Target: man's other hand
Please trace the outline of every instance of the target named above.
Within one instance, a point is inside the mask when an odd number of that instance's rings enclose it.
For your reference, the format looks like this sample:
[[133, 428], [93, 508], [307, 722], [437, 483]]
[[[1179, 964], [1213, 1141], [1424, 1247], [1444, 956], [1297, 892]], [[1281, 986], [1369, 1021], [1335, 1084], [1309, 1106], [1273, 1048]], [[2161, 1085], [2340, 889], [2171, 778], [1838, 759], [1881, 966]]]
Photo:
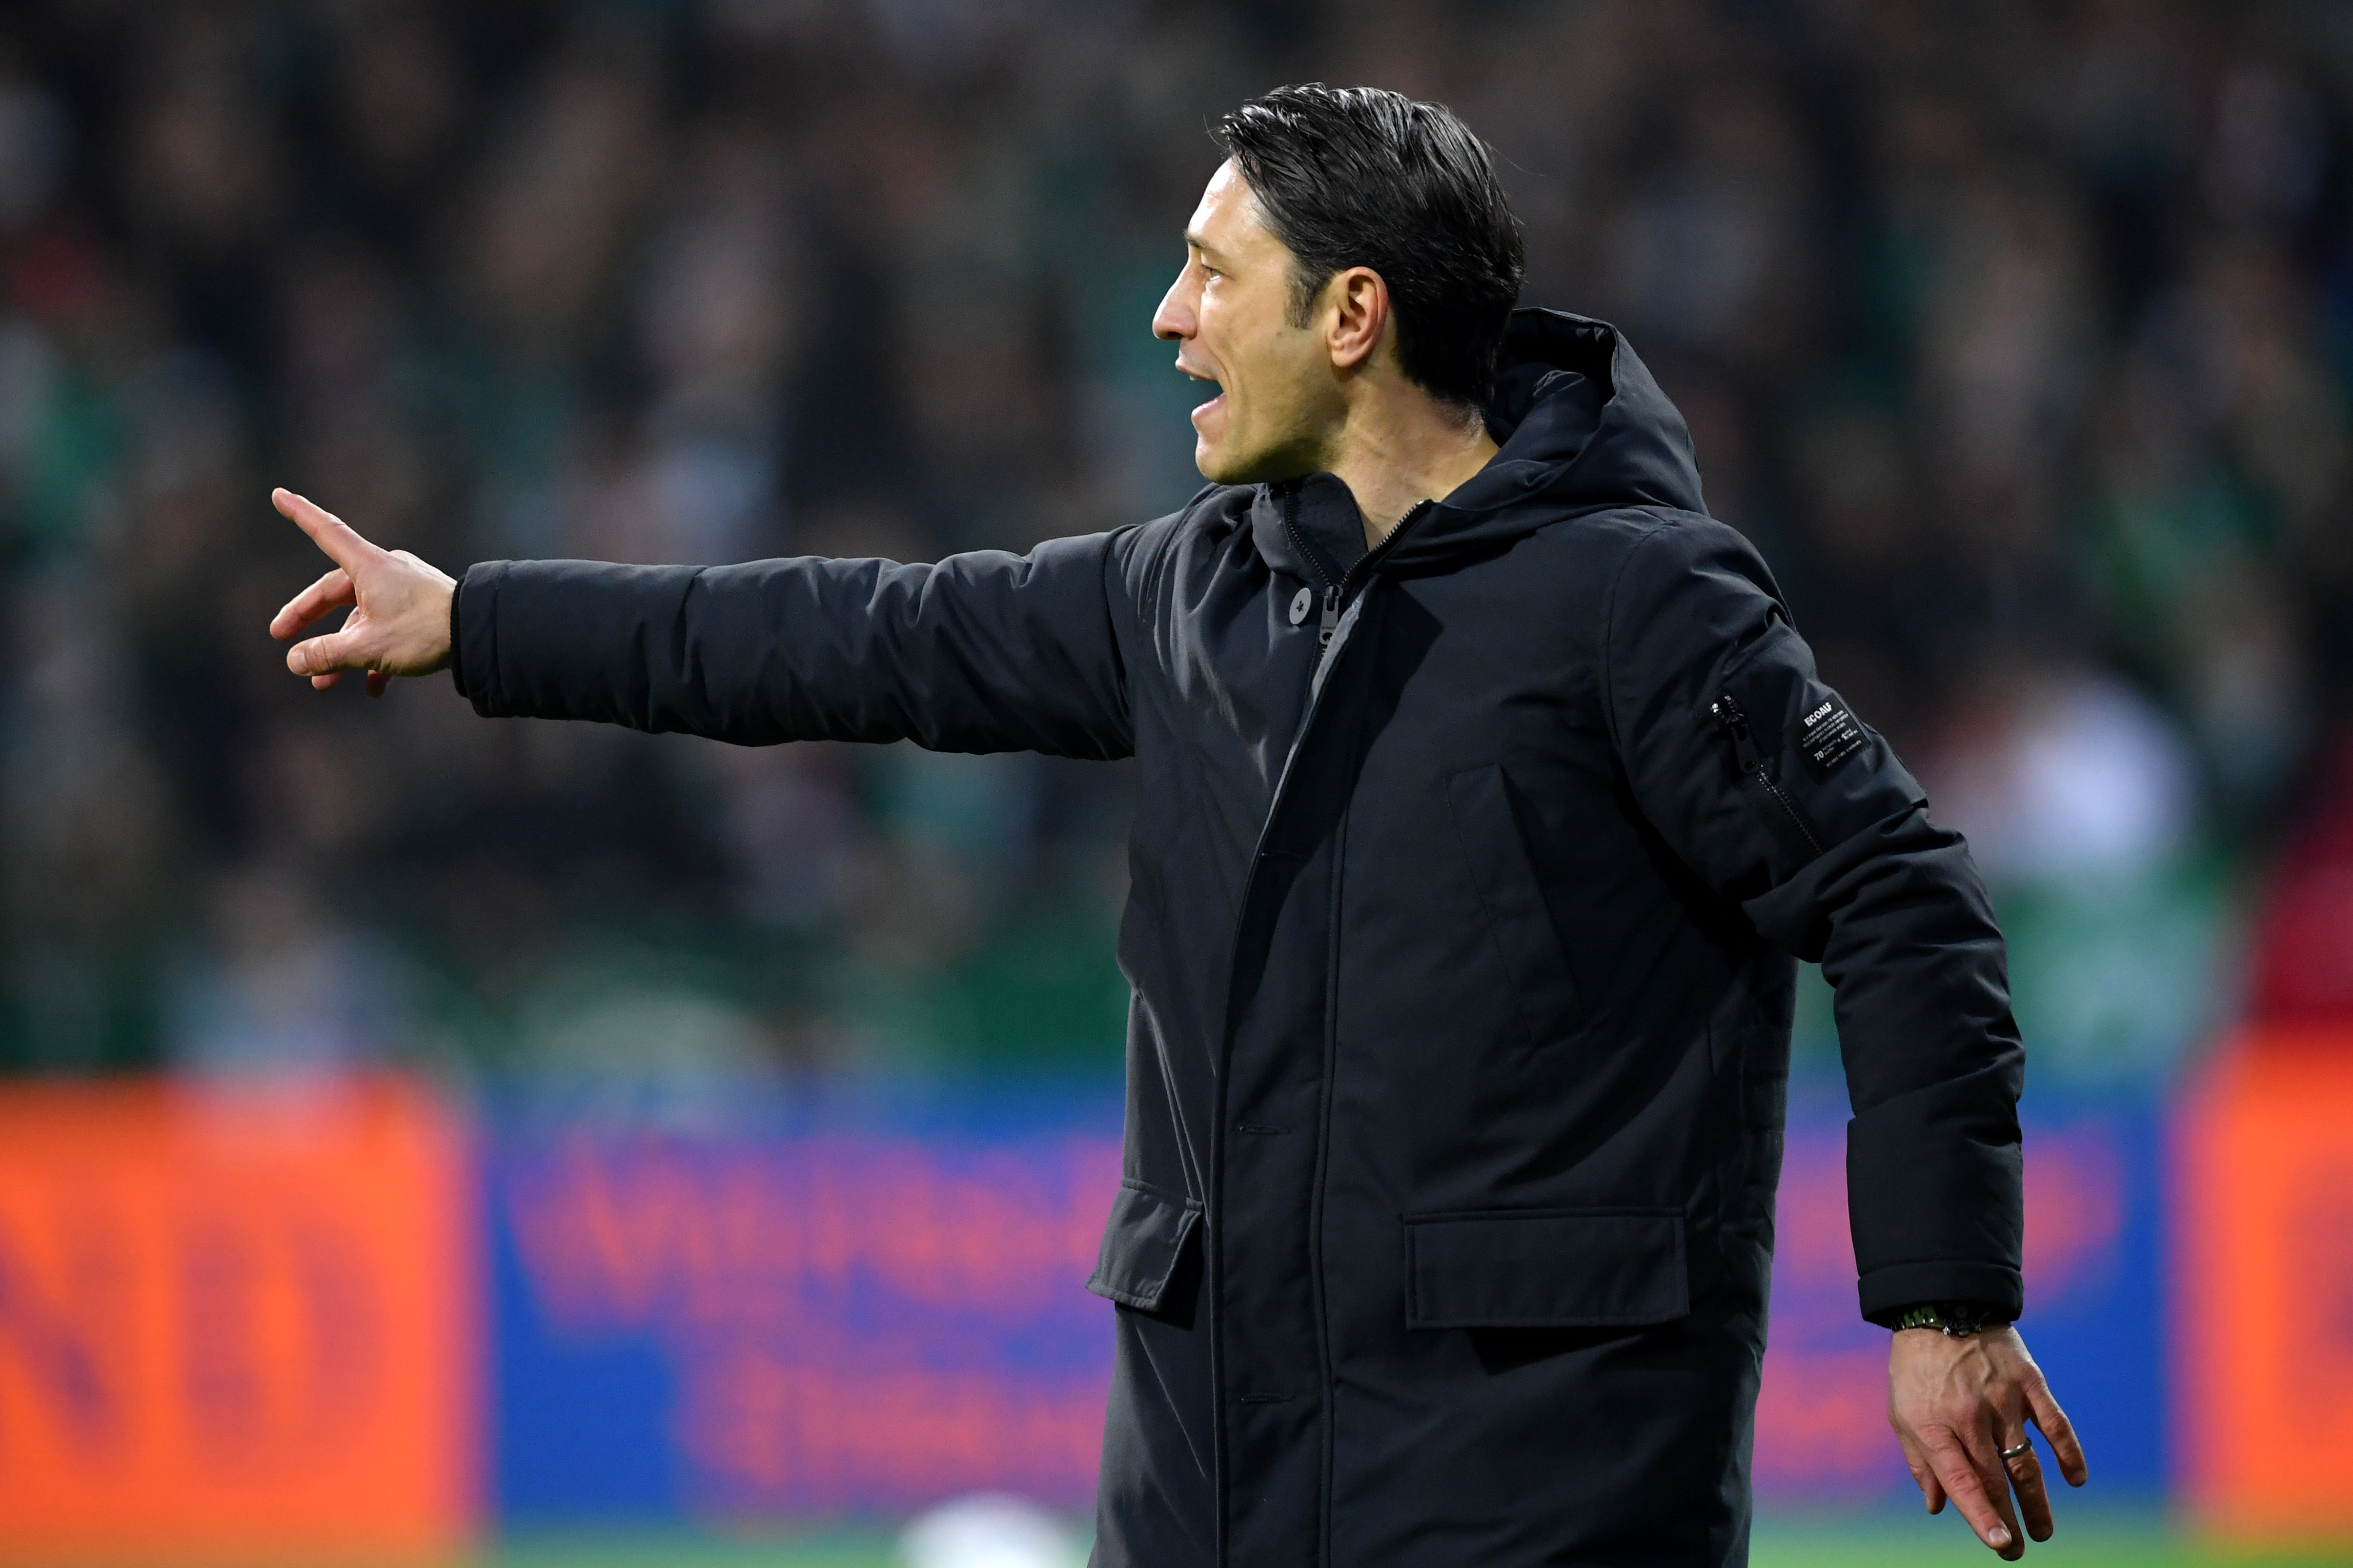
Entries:
[[2051, 1506], [2039, 1460], [2027, 1437], [2029, 1421], [2042, 1430], [2069, 1485], [2080, 1487], [2089, 1479], [2084, 1454], [2069, 1422], [2016, 1330], [2007, 1325], [1957, 1338], [1932, 1328], [1897, 1331], [1890, 1354], [1889, 1417], [1930, 1513], [1940, 1512], [1948, 1496], [1981, 1540], [2004, 1558], [2014, 1561], [2024, 1553], [2019, 1515], [2034, 1541], [2047, 1541], [2054, 1531]]
[[331, 687], [345, 670], [364, 669], [368, 694], [380, 697], [394, 675], [421, 676], [447, 668], [450, 656], [449, 621], [456, 584], [452, 578], [406, 551], [386, 551], [364, 539], [343, 521], [288, 489], [279, 489], [271, 496], [278, 510], [302, 530], [337, 565], [286, 605], [270, 622], [270, 635], [288, 641], [332, 610], [348, 607], [353, 610], [338, 630], [297, 642], [288, 652], [288, 668], [320, 689]]

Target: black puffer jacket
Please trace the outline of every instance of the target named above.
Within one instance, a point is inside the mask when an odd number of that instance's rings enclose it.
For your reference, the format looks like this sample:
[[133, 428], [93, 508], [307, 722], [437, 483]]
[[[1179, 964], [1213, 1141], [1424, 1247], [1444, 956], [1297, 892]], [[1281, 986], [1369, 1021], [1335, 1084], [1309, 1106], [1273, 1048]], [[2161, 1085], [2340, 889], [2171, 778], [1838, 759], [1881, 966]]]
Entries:
[[1492, 421], [1504, 448], [1482, 473], [1366, 555], [1356, 508], [1335, 479], [1204, 490], [1177, 515], [1101, 535], [919, 566], [807, 558], [713, 569], [490, 563], [467, 574], [457, 607], [459, 684], [482, 714], [584, 718], [758, 743], [822, 736], [1142, 761], [1121, 961], [1132, 982], [1125, 1174], [1091, 1288], [1122, 1305], [1099, 1507], [1098, 1563], [1151, 1565], [1724, 1563], [1745, 1560], [1751, 1414], [1758, 1383], [1796, 956], [1820, 960], [1833, 984], [1852, 1100], [1849, 1184], [1863, 1312], [1937, 1298], [2021, 1307], [2020, 1047], [2008, 1005], [2002, 944], [1969, 858], [1883, 742], [1821, 684], [1762, 561], [1736, 532], [1705, 517], [1683, 422], [1612, 328], [1554, 312], [1520, 311]]

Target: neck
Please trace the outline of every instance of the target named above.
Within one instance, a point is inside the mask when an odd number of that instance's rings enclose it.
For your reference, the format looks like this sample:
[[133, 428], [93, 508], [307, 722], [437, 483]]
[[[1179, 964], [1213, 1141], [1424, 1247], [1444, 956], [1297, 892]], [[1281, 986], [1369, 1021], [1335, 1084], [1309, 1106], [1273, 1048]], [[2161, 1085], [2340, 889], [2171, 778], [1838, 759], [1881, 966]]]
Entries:
[[1407, 385], [1388, 396], [1367, 399], [1352, 408], [1327, 462], [1321, 465], [1348, 486], [1361, 513], [1368, 548], [1378, 546], [1414, 506], [1426, 500], [1440, 500], [1481, 470], [1498, 449], [1477, 412], [1438, 401]]

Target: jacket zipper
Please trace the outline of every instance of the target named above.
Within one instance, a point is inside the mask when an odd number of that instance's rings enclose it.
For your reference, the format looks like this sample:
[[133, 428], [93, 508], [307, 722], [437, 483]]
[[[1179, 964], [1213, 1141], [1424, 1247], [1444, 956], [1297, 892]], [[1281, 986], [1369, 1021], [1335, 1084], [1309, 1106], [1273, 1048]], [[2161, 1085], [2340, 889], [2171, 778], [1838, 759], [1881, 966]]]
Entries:
[[1746, 712], [1735, 698], [1728, 693], [1719, 695], [1710, 705], [1710, 711], [1733, 742], [1737, 763], [1744, 775], [1761, 788], [1780, 808], [1815, 854], [1824, 853], [1824, 847], [1799, 813], [1792, 799], [1773, 776], [1763, 759]]
[[1329, 575], [1320, 555], [1310, 547], [1296, 521], [1297, 492], [1295, 489], [1284, 499], [1284, 523], [1294, 548], [1306, 563], [1324, 589], [1318, 632], [1318, 651], [1328, 647], [1335, 633], [1343, 608], [1366, 577], [1419, 516], [1436, 503], [1428, 499], [1416, 502], [1377, 546], [1366, 553], [1335, 583]]
[[[1324, 667], [1330, 663], [1344, 606], [1364, 584], [1388, 553], [1436, 502], [1427, 498], [1413, 504], [1386, 536], [1334, 583], [1319, 553], [1310, 546], [1297, 522], [1297, 490], [1294, 487], [1284, 501], [1284, 526], [1294, 548], [1323, 587], [1316, 673], [1311, 682], [1307, 710], [1277, 780], [1243, 891], [1240, 915], [1246, 919], [1267, 832], [1280, 809], [1294, 761], [1315, 720]], [[1328, 1387], [1332, 1366], [1327, 1309], [1323, 1291], [1322, 1243], [1322, 1196], [1328, 1182], [1327, 1161], [1334, 1061], [1332, 1032], [1337, 974], [1327, 975], [1324, 1034], [1324, 1068], [1317, 1129], [1316, 1169], [1310, 1230], [1319, 1368]], [[1218, 1118], [1212, 1137], [1221, 1141], [1224, 1129], [1227, 1079], [1223, 1057], [1224, 1035], [1232, 1028], [1230, 984], [1239, 958], [1244, 920], [1238, 918], [1224, 974], [1228, 992], [1222, 1022], [1217, 1093]], [[1331, 1433], [1326, 1423], [1323, 1459], [1326, 1515], [1318, 1526], [1324, 1546], [1319, 1556], [1328, 1558]], [[1226, 1555], [1224, 1494], [1228, 1479], [1221, 1447], [1217, 1469], [1219, 1491], [1218, 1554], [1221, 1563]], [[1218, 1226], [1206, 1225], [1205, 1256], [1213, 1258], [1214, 1279], [1222, 1283], [1222, 1261]], [[1336, 923], [1340, 873], [1338, 845], [1345, 842], [1346, 813], [1342, 811], [1332, 878], [1334, 906], [1327, 917]], [[1211, 1175], [1217, 1182], [1208, 1209], [1222, 1215], [1223, 1161], [1217, 1158]], [[1336, 933], [1326, 926], [1327, 962], [1336, 959]], [[1212, 1335], [1213, 1363], [1219, 1359], [1214, 1352], [1222, 1336]], [[1221, 1150], [1213, 1142], [1213, 1159]]]

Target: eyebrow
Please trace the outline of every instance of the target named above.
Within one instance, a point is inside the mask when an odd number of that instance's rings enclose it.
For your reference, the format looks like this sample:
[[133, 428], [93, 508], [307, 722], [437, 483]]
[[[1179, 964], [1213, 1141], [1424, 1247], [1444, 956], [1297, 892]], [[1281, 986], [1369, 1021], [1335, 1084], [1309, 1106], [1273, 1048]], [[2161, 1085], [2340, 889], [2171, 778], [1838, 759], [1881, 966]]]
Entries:
[[1208, 242], [1198, 231], [1187, 228], [1183, 237], [1187, 245], [1210, 258], [1222, 258], [1223, 253]]

